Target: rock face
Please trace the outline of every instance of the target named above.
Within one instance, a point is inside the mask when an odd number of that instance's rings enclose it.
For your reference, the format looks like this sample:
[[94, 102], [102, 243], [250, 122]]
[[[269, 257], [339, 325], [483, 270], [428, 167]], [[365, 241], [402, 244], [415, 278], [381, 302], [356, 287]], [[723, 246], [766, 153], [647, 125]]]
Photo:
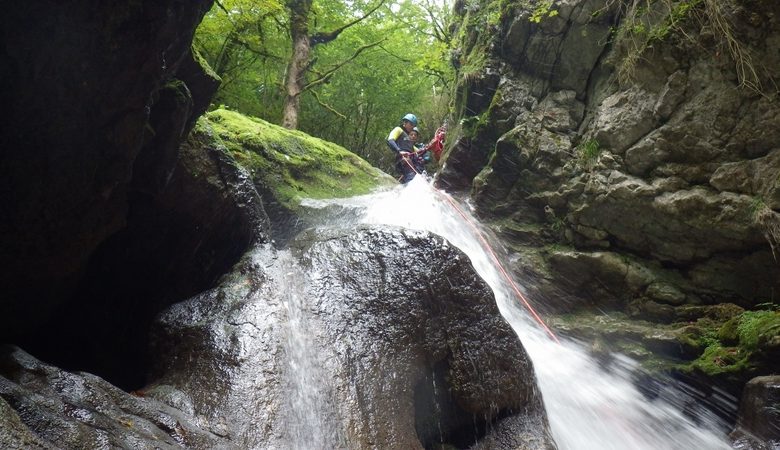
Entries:
[[[133, 207], [131, 196], [143, 185], [163, 183], [175, 166], [177, 146], [186, 134], [194, 112], [205, 107], [216, 85], [203, 81], [203, 70], [194, 66], [190, 48], [194, 29], [211, 4], [210, 0], [192, 2], [173, 1], [125, 1], [109, 5], [91, 1], [66, 4], [48, 1], [7, 5], [0, 23], [2, 46], [0, 53], [0, 98], [7, 111], [0, 127], [2, 213], [0, 217], [0, 268], [0, 285], [4, 293], [0, 311], [4, 339], [15, 339], [45, 322], [78, 286], [93, 253], [111, 236], [126, 227]], [[159, 162], [153, 170], [148, 161]]]
[[141, 398], [123, 391], [96, 376], [85, 373], [69, 373], [41, 362], [17, 348], [6, 346], [0, 349], [0, 446], [7, 449], [108, 448], [158, 448], [163, 449], [186, 448], [239, 448], [224, 438], [202, 430], [191, 415], [152, 399]]
[[[528, 8], [527, 2], [510, 2], [500, 8], [500, 20], [491, 19], [496, 4], [485, 1], [460, 9], [463, 20], [459, 33], [466, 67], [483, 50], [488, 54], [481, 72], [459, 78], [463, 117], [460, 137], [445, 159], [439, 183], [450, 188], [469, 188], [482, 218], [489, 219], [518, 256], [516, 268], [539, 297], [560, 310], [571, 311], [595, 306], [628, 312], [631, 317], [666, 322], [702, 318], [706, 308], [691, 316], [689, 307], [730, 303], [749, 309], [773, 299], [780, 288], [780, 266], [776, 249], [780, 222], [780, 173], [778, 127], [780, 112], [774, 76], [780, 69], [780, 61], [773, 45], [780, 40], [780, 6], [775, 2], [718, 2], [718, 8], [702, 4], [683, 12], [660, 5], [641, 12], [618, 8], [618, 2], [572, 0], [556, 2], [557, 15], [544, 15], [538, 23], [528, 20], [541, 9]], [[743, 79], [744, 59], [736, 63], [722, 48], [723, 31], [710, 26], [715, 18], [723, 19], [756, 70]], [[478, 35], [475, 31], [487, 26], [496, 32]], [[494, 81], [485, 88], [486, 77]]]
[[510, 443], [518, 428], [526, 428], [524, 448], [553, 448], [530, 363], [515, 334], [501, 318], [488, 287], [475, 275], [466, 257], [440, 238], [425, 233], [366, 227], [355, 231], [312, 231], [294, 240], [292, 255], [263, 248], [245, 258], [219, 287], [169, 309], [156, 324], [154, 344], [159, 375], [156, 390], [189, 392], [196, 415], [243, 448], [276, 448], [321, 443], [327, 447], [366, 448], [421, 448], [448, 442], [462, 448], [476, 442], [491, 424], [502, 421], [492, 429], [493, 441]]
[[746, 385], [740, 406], [739, 417], [736, 430], [732, 435], [735, 439], [735, 448], [744, 449], [772, 449], [780, 445], [780, 411], [778, 407], [780, 403], [780, 376], [766, 376], [753, 379]]
[[212, 2], [121, 2], [107, 6], [88, 1], [65, 5], [50, 2], [10, 5], [2, 16], [1, 97], [10, 112], [0, 126], [2, 213], [0, 217], [0, 287], [4, 293], [0, 306], [0, 335], [5, 342], [15, 342], [40, 357], [69, 369], [90, 370], [128, 389], [145, 384], [146, 336], [151, 319], [164, 307], [206, 289], [238, 260], [251, 243], [266, 240], [268, 223], [259, 197], [247, 175], [202, 131], [181, 147], [199, 115], [205, 111], [220, 81], [190, 49], [194, 29]]

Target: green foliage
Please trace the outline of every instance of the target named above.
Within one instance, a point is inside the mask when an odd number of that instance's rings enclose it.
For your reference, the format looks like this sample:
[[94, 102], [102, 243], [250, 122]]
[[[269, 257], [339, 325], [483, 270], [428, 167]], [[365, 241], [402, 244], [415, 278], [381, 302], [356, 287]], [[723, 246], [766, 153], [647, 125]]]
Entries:
[[566, 223], [563, 219], [556, 216], [552, 221], [550, 224], [550, 229], [555, 232], [563, 231], [566, 227]]
[[214, 99], [215, 104], [224, 104], [247, 113], [275, 119], [272, 115], [280, 116], [280, 109], [273, 106], [281, 103], [279, 81], [284, 71], [284, 63], [290, 53], [286, 28], [282, 27], [285, 9], [278, 0], [255, 1], [251, 0], [224, 0], [212, 8], [203, 19], [194, 38], [194, 46], [223, 81]]
[[766, 204], [763, 198], [759, 196], [754, 196], [751, 201], [750, 208], [751, 217], [755, 220], [762, 210], [766, 209]]
[[577, 161], [579, 166], [586, 170], [591, 170], [597, 161], [602, 150], [598, 141], [594, 139], [589, 139], [579, 144], [576, 149]]
[[578, 148], [578, 150], [580, 157], [586, 160], [595, 160], [599, 156], [601, 152], [601, 148], [599, 142], [594, 139], [590, 139], [582, 143]]
[[683, 27], [686, 21], [695, 16], [696, 11], [705, 0], [621, 0], [620, 5], [624, 12], [624, 17], [620, 25], [616, 30], [616, 40], [624, 49], [624, 54], [618, 66], [618, 74], [622, 81], [627, 81], [632, 78], [635, 67], [647, 50], [652, 48], [654, 43], [661, 42], [677, 36], [686, 36]]
[[[454, 77], [447, 57], [449, 6], [432, 0], [404, 0], [387, 4], [366, 19], [347, 29], [335, 41], [313, 47], [309, 81], [351, 58], [359, 47], [385, 39], [380, 46], [370, 48], [342, 66], [317, 87], [302, 95], [299, 119], [299, 129], [339, 144], [386, 170], [392, 171], [393, 156], [384, 143], [389, 132], [404, 114], [412, 111], [421, 118], [422, 141], [430, 138], [447, 114], [448, 82]], [[224, 81], [213, 103], [276, 123], [280, 122], [284, 94], [282, 87], [287, 63], [291, 54], [288, 13], [280, 0], [224, 0], [207, 14], [196, 33], [195, 46]], [[311, 33], [330, 31], [359, 16], [379, 0], [357, 0], [353, 2], [330, 0], [314, 0], [309, 28]]]
[[778, 248], [780, 248], [780, 215], [767, 206], [762, 197], [756, 196], [751, 200], [750, 211], [752, 221], [760, 227], [769, 245], [776, 260], [778, 255]]
[[392, 178], [383, 175], [365, 161], [340, 146], [308, 135], [302, 132], [289, 130], [262, 120], [223, 109], [219, 109], [206, 114], [199, 122], [198, 126], [201, 131], [207, 132], [220, 142], [235, 159], [250, 172], [256, 183], [269, 188], [280, 203], [290, 209], [295, 209], [301, 198], [323, 198], [344, 197], [368, 193], [376, 187], [393, 183]]
[[740, 345], [749, 350], [754, 351], [758, 349], [760, 344], [773, 336], [780, 336], [780, 312], [763, 310], [761, 311], [745, 311], [740, 318], [737, 329]]
[[539, 23], [545, 18], [554, 17], [558, 15], [558, 11], [552, 8], [555, 0], [541, 0], [537, 5], [529, 18], [530, 21], [534, 23]]
[[[499, 28], [505, 13], [502, 1], [482, 0], [471, 0], [466, 3], [457, 33], [453, 40], [458, 61], [457, 77], [459, 81], [467, 85], [480, 76], [491, 61], [491, 49], [497, 41], [499, 34]], [[457, 103], [463, 103], [462, 97]], [[462, 86], [458, 91], [463, 91]]]
[[[615, 42], [624, 49], [617, 63], [619, 79], [624, 82], [631, 81], [636, 66], [647, 51], [652, 49], [655, 43], [672, 39], [699, 44], [695, 40], [698, 33], [694, 25], [698, 25], [699, 29], [706, 29], [714, 35], [717, 47], [711, 50], [730, 55], [734, 63], [737, 75], [741, 86], [764, 95], [759, 75], [748, 48], [737, 38], [731, 23], [723, 9], [723, 3], [719, 0], [617, 0], [624, 14], [620, 25], [615, 31]], [[773, 81], [774, 74], [766, 74]]]

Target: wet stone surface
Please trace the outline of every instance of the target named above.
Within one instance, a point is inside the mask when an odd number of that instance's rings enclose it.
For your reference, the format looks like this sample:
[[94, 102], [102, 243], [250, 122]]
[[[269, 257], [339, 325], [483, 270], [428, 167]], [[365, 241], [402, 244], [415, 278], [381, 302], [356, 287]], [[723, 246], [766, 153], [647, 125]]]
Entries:
[[[516, 434], [518, 424], [525, 424], [529, 448], [553, 447], [530, 361], [516, 336], [498, 312], [490, 288], [476, 275], [467, 257], [437, 235], [388, 227], [370, 227], [353, 230], [310, 230], [293, 241], [291, 252], [261, 248], [245, 257], [219, 287], [170, 308], [155, 325], [155, 358], [159, 363], [156, 386], [189, 394], [195, 414], [242, 447], [275, 449], [324, 441], [327, 448], [422, 448], [443, 442], [468, 448], [491, 428], [492, 442], [513, 442], [500, 436]], [[511, 445], [491, 448], [517, 448]]]

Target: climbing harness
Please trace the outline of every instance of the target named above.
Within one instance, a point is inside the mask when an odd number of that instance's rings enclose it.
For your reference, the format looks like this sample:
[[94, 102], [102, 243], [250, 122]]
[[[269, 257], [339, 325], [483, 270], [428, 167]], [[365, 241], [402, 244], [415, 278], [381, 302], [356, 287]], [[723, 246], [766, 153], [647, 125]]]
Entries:
[[[511, 287], [515, 295], [530, 313], [535, 320], [556, 343], [560, 344], [560, 340], [544, 322], [540, 316], [535, 310], [516, 284], [503, 265], [483, 234], [470, 218], [459, 206], [452, 198], [434, 187], [434, 192], [446, 200], [449, 205], [463, 218], [475, 234], [479, 239], [484, 248], [491, 257], [495, 265]], [[404, 161], [408, 164], [415, 173], [422, 176], [411, 163], [407, 157], [403, 157]]]

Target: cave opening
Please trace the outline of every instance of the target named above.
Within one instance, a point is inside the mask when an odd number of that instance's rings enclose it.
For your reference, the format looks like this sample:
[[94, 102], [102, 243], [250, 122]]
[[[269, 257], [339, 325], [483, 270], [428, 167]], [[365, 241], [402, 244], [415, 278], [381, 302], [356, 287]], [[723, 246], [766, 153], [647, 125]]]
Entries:
[[447, 376], [450, 366], [448, 358], [433, 365], [417, 383], [414, 390], [415, 426], [418, 438], [425, 449], [430, 450], [444, 448], [466, 449], [471, 447], [484, 437], [496, 421], [506, 416], [508, 412], [504, 411], [492, 418], [482, 416], [469, 412], [462, 408], [451, 394], [447, 380]]
[[126, 227], [99, 246], [90, 259], [76, 287], [42, 324], [14, 339], [15, 343], [38, 359], [70, 371], [83, 371], [95, 374], [126, 391], [140, 389], [153, 380], [147, 379], [154, 359], [149, 353], [150, 330], [156, 316], [169, 305], [186, 299], [209, 288], [236, 263], [251, 241], [245, 236], [239, 238], [229, 233], [211, 235], [215, 238], [204, 238], [203, 223], [186, 214], [166, 209], [152, 196], [134, 192], [131, 196], [131, 208]]

